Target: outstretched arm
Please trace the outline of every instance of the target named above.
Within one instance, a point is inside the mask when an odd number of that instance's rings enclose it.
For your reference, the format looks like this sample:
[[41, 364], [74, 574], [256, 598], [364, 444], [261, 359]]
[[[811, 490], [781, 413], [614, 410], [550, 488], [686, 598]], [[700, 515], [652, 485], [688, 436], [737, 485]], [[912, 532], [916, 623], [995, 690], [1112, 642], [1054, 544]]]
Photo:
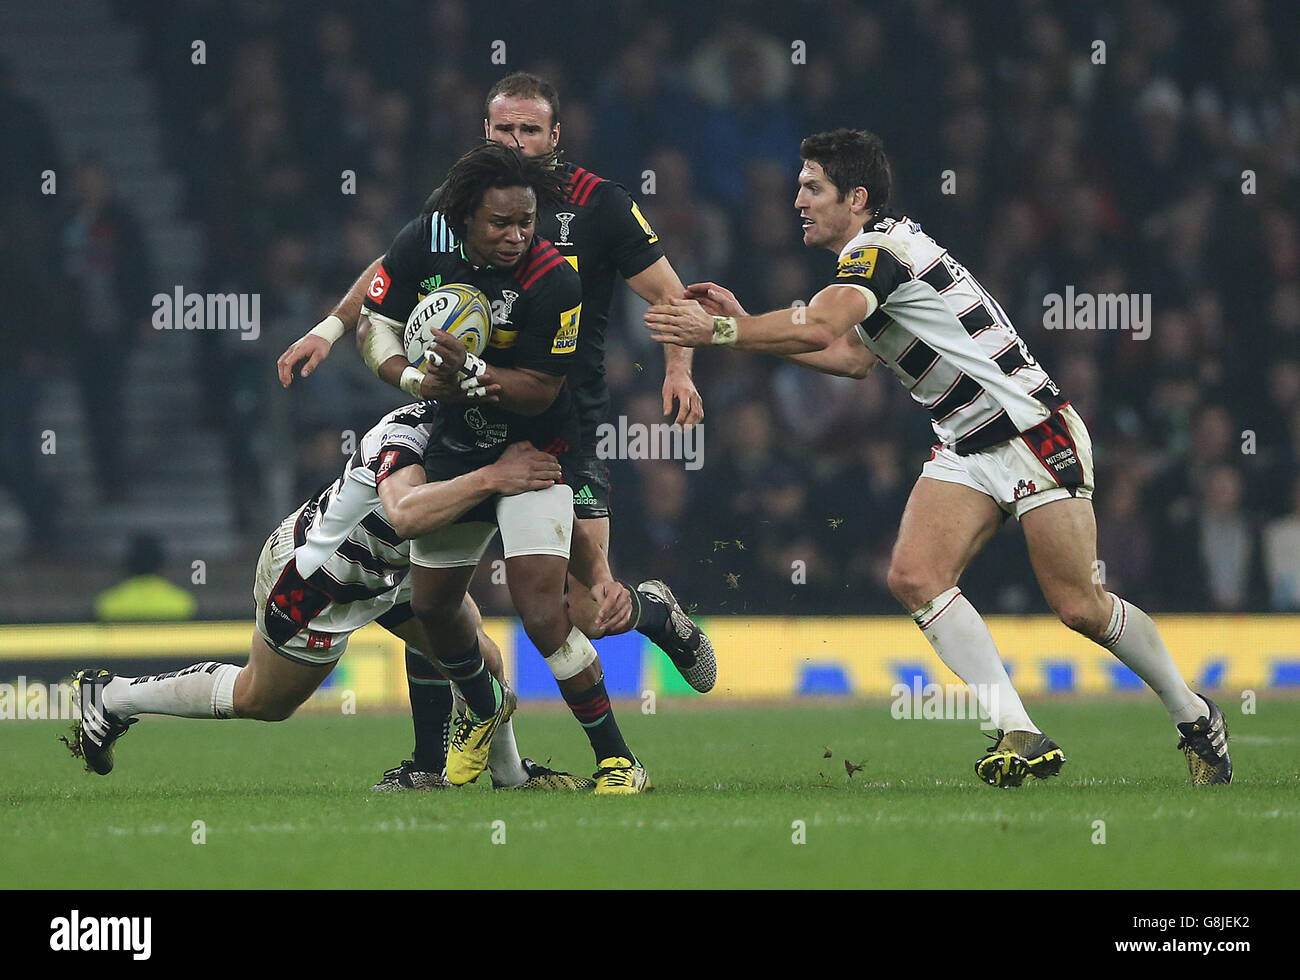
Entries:
[[850, 286], [829, 286], [819, 292], [807, 307], [796, 307], [750, 318], [730, 291], [712, 282], [695, 284], [687, 289], [688, 300], [652, 308], [645, 317], [654, 339], [664, 343], [697, 346], [710, 343], [781, 355], [812, 369], [841, 376], [865, 377], [876, 361], [851, 328], [875, 311], [874, 295]]

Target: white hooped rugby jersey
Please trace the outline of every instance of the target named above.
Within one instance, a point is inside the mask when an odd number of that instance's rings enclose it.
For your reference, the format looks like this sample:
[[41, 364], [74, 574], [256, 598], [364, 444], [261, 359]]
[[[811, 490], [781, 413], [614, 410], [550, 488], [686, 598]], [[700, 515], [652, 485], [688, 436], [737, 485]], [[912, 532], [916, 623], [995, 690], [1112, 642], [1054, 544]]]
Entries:
[[[402, 539], [385, 518], [377, 487], [387, 475], [409, 465], [422, 465], [435, 411], [433, 403], [413, 403], [392, 411], [364, 435], [357, 450], [349, 457], [339, 478], [306, 503], [294, 527], [294, 559], [299, 575], [335, 603], [344, 604], [376, 597], [398, 586], [409, 571], [410, 542]], [[373, 618], [372, 611], [363, 605], [357, 609], [358, 623], [336, 621], [338, 630], [358, 628]]]
[[1035, 360], [998, 303], [963, 266], [907, 217], [884, 217], [872, 223], [841, 250], [834, 284], [851, 286], [873, 294], [879, 305], [856, 329], [865, 346], [906, 385], [913, 399], [929, 411], [938, 441], [963, 455], [980, 451], [1037, 426], [1066, 403], [1055, 383]]

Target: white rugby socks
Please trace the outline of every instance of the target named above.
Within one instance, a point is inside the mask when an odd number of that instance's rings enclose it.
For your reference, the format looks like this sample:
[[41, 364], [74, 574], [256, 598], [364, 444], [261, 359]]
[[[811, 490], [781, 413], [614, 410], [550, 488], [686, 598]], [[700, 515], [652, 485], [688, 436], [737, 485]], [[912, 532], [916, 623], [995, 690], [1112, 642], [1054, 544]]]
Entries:
[[1187, 686], [1165, 646], [1153, 621], [1140, 609], [1112, 593], [1107, 593], [1113, 600], [1111, 620], [1100, 643], [1136, 674], [1157, 694], [1174, 723], [1194, 721], [1207, 713], [1206, 703]]
[[522, 764], [514, 734], [512, 720], [508, 720], [496, 729], [489, 747], [488, 763], [494, 787], [513, 787], [521, 785], [528, 778]]
[[911, 614], [913, 618], [942, 661], [964, 682], [975, 690], [980, 705], [996, 727], [1005, 731], [1040, 731], [1032, 722], [1011, 682], [986, 624], [958, 588], [954, 587], [942, 593]]
[[122, 720], [142, 713], [162, 714], [182, 717], [228, 719], [234, 717], [233, 701], [235, 681], [243, 668], [231, 664], [203, 662], [172, 672], [134, 678], [116, 677], [104, 687], [104, 707]]

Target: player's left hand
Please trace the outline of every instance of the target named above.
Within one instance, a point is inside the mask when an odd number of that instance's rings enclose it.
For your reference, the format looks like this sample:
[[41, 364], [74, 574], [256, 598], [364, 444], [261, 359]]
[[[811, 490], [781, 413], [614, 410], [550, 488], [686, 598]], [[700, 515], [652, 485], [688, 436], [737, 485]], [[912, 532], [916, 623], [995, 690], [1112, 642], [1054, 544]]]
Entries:
[[449, 366], [453, 373], [459, 372], [465, 362], [467, 351], [466, 347], [460, 339], [449, 333], [435, 328], [431, 332], [433, 342], [430, 349], [435, 350], [442, 359], [444, 366]]
[[492, 376], [490, 368], [477, 378], [468, 379], [451, 367], [444, 356], [442, 363], [427, 370], [421, 386], [421, 397], [426, 400], [432, 400], [447, 404], [470, 403], [478, 404], [499, 402], [501, 387]]
[[600, 582], [592, 588], [591, 593], [598, 606], [598, 612], [595, 626], [606, 635], [613, 635], [626, 632], [630, 626], [633, 606], [630, 593], [624, 585], [616, 581]]
[[714, 326], [712, 318], [696, 300], [674, 298], [667, 302], [650, 306], [645, 315], [645, 322], [652, 335], [652, 339], [661, 343], [670, 343], [685, 347], [709, 346], [712, 342]]
[[294, 368], [303, 361], [299, 377], [307, 378], [321, 362], [328, 357], [331, 349], [330, 343], [322, 337], [309, 333], [296, 341], [280, 355], [277, 361], [277, 371], [279, 380], [283, 387], [290, 387], [294, 378]]
[[704, 414], [702, 398], [689, 372], [679, 367], [667, 369], [662, 389], [664, 417], [672, 416], [674, 400], [678, 406], [674, 424], [685, 426], [694, 425], [702, 421]]

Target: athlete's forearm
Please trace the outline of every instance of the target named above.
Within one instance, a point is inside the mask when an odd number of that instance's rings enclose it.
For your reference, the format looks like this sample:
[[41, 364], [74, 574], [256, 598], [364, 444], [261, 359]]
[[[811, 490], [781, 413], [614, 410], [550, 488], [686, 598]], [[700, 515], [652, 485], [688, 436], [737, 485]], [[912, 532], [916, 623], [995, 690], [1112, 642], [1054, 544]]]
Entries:
[[501, 385], [498, 405], [507, 411], [526, 416], [539, 415], [552, 405], [558, 395], [562, 379], [525, 370], [492, 366], [490, 370], [492, 382]]
[[812, 312], [811, 307], [796, 307], [755, 316], [734, 318], [735, 339], [731, 346], [748, 351], [786, 356], [821, 351], [830, 346], [839, 335], [828, 320]]
[[357, 342], [365, 363], [380, 379], [414, 398], [424, 398], [423, 390], [424, 374], [410, 363], [403, 352], [399, 329], [395, 324], [382, 318], [375, 319], [363, 313], [359, 319]]
[[[854, 325], [870, 317], [877, 308], [874, 295], [865, 290], [849, 285], [832, 284], [817, 293], [806, 307], [795, 307], [755, 317], [713, 318], [713, 343], [729, 344], [745, 350], [786, 356], [825, 351], [838, 341], [844, 341]], [[824, 364], [834, 361], [836, 354], [817, 361]]]
[[345, 333], [357, 329], [358, 321], [369, 285], [378, 271], [382, 263], [383, 255], [373, 261], [354, 282], [348, 291], [332, 310], [331, 315], [338, 317], [342, 323]]
[[806, 353], [786, 355], [787, 359], [813, 370], [835, 376], [862, 379], [866, 378], [874, 367], [877, 361], [876, 357], [861, 344], [853, 340], [851, 333], [845, 333], [823, 350]]
[[589, 590], [602, 583], [614, 581], [605, 553], [594, 536], [586, 530], [582, 520], [575, 519], [572, 537], [570, 571], [577, 580]]
[[[674, 299], [683, 297], [686, 293], [685, 287], [666, 257], [662, 257], [646, 269], [627, 280], [628, 284], [638, 296], [652, 304], [662, 304]], [[694, 352], [692, 348], [664, 345], [665, 374], [670, 375], [675, 372], [684, 372], [687, 376], [691, 376]]]
[[380, 485], [381, 495], [389, 522], [403, 539], [416, 538], [446, 526], [498, 491], [490, 473], [483, 468], [450, 480], [400, 488], [395, 492], [383, 493], [388, 481]]
[[670, 376], [675, 372], [680, 372], [690, 377], [692, 372], [694, 348], [665, 344], [663, 346], [665, 362], [665, 375]]
[[379, 378], [395, 388], [401, 389], [402, 376], [405, 370], [410, 364], [404, 356], [394, 356], [381, 363], [376, 373]]

